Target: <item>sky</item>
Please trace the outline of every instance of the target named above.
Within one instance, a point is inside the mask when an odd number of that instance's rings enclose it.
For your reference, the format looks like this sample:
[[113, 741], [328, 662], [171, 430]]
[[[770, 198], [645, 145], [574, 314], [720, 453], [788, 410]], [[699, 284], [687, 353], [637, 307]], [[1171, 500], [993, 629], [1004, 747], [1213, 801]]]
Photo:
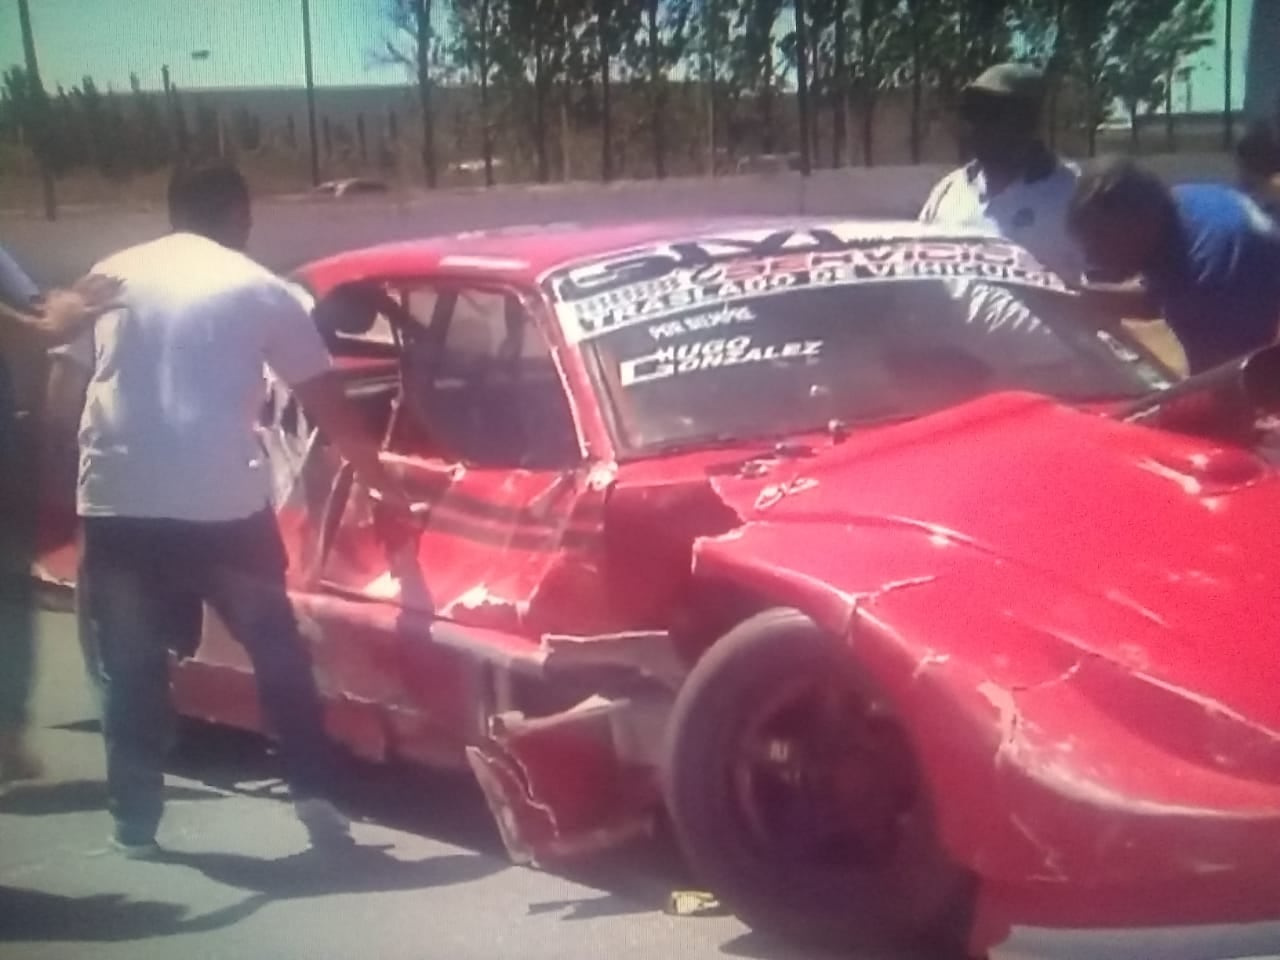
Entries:
[[[162, 64], [169, 64], [174, 83], [184, 88], [235, 86], [301, 86], [304, 76], [301, 27], [301, 0], [29, 0], [41, 73], [47, 88], [76, 85], [86, 73], [102, 88], [128, 89], [130, 73], [136, 72], [146, 87], [159, 87]], [[400, 83], [406, 78], [402, 68], [372, 63], [370, 53], [381, 49], [390, 34], [383, 13], [387, 0], [311, 0], [315, 81], [321, 85]], [[1192, 60], [1190, 108], [1194, 110], [1222, 109], [1224, 70], [1222, 44], [1226, 0], [1218, 0], [1215, 44]], [[21, 63], [23, 58], [16, 0], [0, 0], [0, 67]], [[1243, 94], [1243, 66], [1252, 0], [1234, 0], [1233, 105], [1240, 106]], [[1187, 89], [1178, 83], [1174, 108], [1185, 109]], [[194, 51], [208, 51], [207, 58], [193, 59]]]

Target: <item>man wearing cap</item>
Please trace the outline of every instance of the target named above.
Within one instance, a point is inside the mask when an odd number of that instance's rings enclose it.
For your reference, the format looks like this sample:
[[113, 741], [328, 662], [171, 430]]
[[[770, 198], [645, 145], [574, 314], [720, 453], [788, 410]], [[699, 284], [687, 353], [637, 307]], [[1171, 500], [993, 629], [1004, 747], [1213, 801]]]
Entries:
[[973, 160], [942, 179], [932, 191], [919, 217], [921, 222], [966, 228], [983, 228], [1027, 248], [1039, 261], [1073, 285], [1080, 283], [1085, 267], [1083, 252], [1066, 229], [1066, 212], [1080, 172], [1077, 167], [1058, 158], [1044, 144], [1039, 135], [1045, 84], [1042, 73], [1028, 64], [1006, 63], [991, 67], [962, 90], [959, 107], [960, 134], [963, 147]]

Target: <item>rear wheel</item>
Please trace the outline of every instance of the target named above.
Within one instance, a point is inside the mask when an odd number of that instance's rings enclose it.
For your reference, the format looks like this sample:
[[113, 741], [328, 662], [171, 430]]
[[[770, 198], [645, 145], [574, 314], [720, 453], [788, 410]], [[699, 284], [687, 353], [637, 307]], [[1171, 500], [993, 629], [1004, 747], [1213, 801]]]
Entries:
[[668, 729], [664, 768], [664, 795], [680, 845], [702, 881], [748, 924], [767, 933], [840, 947], [899, 948], [927, 943], [960, 955], [968, 933], [972, 885], [969, 876], [948, 861], [936, 841], [926, 793], [901, 727], [858, 669], [850, 650], [796, 610], [774, 609], [752, 617], [729, 631], [697, 664], [679, 693]]

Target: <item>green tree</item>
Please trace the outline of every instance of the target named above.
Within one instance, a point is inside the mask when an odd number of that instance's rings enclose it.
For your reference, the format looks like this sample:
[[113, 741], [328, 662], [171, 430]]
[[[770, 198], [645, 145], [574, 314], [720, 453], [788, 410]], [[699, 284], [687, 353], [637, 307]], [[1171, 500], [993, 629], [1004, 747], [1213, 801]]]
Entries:
[[49, 111], [49, 101], [41, 80], [28, 0], [18, 0], [19, 23], [24, 52], [24, 126], [28, 132], [30, 144], [40, 169], [45, 217], [51, 221], [57, 217], [55, 159], [52, 155], [56, 149]]
[[[814, 67], [811, 88], [815, 114], [820, 114], [822, 101], [830, 107], [832, 139], [831, 144], [831, 165], [838, 168], [843, 165], [845, 148], [848, 137], [847, 130], [850, 73], [849, 54], [851, 22], [851, 0], [809, 0]], [[816, 158], [821, 144], [815, 134], [813, 150]], [[821, 124], [814, 123], [815, 132]]]
[[799, 163], [802, 174], [806, 176], [810, 173], [812, 161], [814, 128], [816, 124], [812, 123], [810, 96], [811, 67], [814, 62], [814, 51], [812, 41], [814, 33], [806, 0], [791, 0], [792, 10], [792, 30], [783, 37], [779, 46], [784, 59], [785, 69], [794, 69], [796, 76], [796, 94], [799, 134]]
[[954, 110], [959, 91], [980, 72], [993, 64], [1009, 58], [1017, 10], [1011, 0], [903, 0], [900, 11], [905, 20], [904, 26], [906, 54], [900, 77], [910, 91], [910, 151], [913, 164], [922, 159], [925, 134], [929, 124], [926, 108], [941, 109], [948, 113]]
[[739, 7], [736, 18], [733, 49], [730, 64], [732, 81], [735, 87], [754, 102], [756, 117], [756, 131], [761, 152], [772, 155], [777, 150], [776, 107], [777, 92], [785, 64], [778, 51], [775, 30], [784, 0], [750, 0]]
[[688, 54], [694, 34], [693, 0], [643, 0], [642, 23], [627, 46], [626, 55], [633, 73], [644, 75], [654, 173], [659, 180], [666, 176], [667, 132], [666, 116], [669, 105], [669, 74]]
[[1045, 72], [1047, 90], [1046, 105], [1046, 123], [1049, 145], [1055, 146], [1061, 118], [1061, 95], [1069, 66], [1067, 35], [1064, 25], [1066, 0], [1023, 0], [1015, 10], [1016, 31], [1021, 41], [1023, 58], [1041, 66]]
[[612, 100], [613, 75], [616, 65], [628, 43], [633, 43], [640, 26], [643, 7], [640, 0], [592, 0], [591, 17], [584, 36], [594, 50], [601, 91], [601, 178], [607, 182], [613, 178], [614, 170], [613, 117]]
[[495, 184], [492, 89], [497, 55], [494, 47], [501, 42], [501, 33], [508, 6], [504, 0], [454, 0], [452, 8], [452, 36], [451, 59], [460, 67], [467, 78], [479, 87], [479, 121], [485, 181], [486, 186], [491, 187]]
[[[706, 126], [706, 172], [713, 177], [717, 171], [717, 160], [720, 150], [719, 131], [722, 113], [728, 113], [724, 101], [737, 98], [738, 88], [724, 81], [732, 72], [721, 67], [731, 61], [734, 47], [733, 32], [735, 14], [732, 4], [736, 0], [698, 0], [692, 41], [696, 48], [704, 91], [704, 110]], [[731, 138], [729, 146], [731, 153], [734, 145]], [[731, 131], [731, 125], [724, 124]]]
[[438, 167], [435, 143], [434, 85], [435, 75], [445, 58], [444, 44], [435, 29], [434, 17], [437, 13], [433, 0], [386, 0], [385, 15], [393, 34], [385, 40], [383, 51], [374, 53], [374, 60], [385, 63], [396, 63], [405, 67], [414, 78], [417, 87], [422, 131], [421, 157], [426, 185], [433, 190], [438, 184]]
[[10, 122], [20, 133], [21, 138], [36, 159], [43, 176], [46, 172], [50, 178], [61, 176], [83, 163], [83, 152], [75, 139], [73, 127], [74, 115], [68, 108], [66, 92], [61, 90], [58, 97], [49, 97], [42, 87], [33, 85], [24, 67], [14, 66], [3, 73], [4, 96], [10, 115]]
[[[505, 26], [496, 49], [495, 66], [504, 86], [510, 91], [517, 114], [527, 119], [535, 154], [536, 177], [540, 183], [550, 181], [549, 127], [553, 93], [561, 87], [561, 106], [567, 127], [568, 100], [567, 89], [573, 77], [579, 76], [585, 59], [580, 41], [587, 8], [586, 0], [510, 0]], [[568, 159], [567, 128], [562, 130], [562, 157]], [[531, 109], [524, 109], [522, 103], [530, 103]]]
[[1154, 111], [1166, 98], [1171, 89], [1174, 75], [1182, 62], [1210, 44], [1209, 35], [1213, 28], [1214, 8], [1210, 0], [1128, 0], [1114, 40], [1116, 51], [1112, 72], [1115, 90], [1129, 117], [1131, 141], [1136, 148], [1140, 138], [1139, 124], [1144, 111]]
[[1182, 60], [1207, 45], [1213, 17], [1211, 0], [1100, 0], [1096, 3], [1037, 0], [1048, 7], [1038, 11], [1038, 20], [1044, 27], [1039, 44], [1076, 101], [1090, 156], [1096, 154], [1097, 130], [1107, 120], [1115, 103], [1119, 100], [1129, 112], [1135, 138], [1142, 108], [1154, 105], [1165, 96], [1165, 85]]
[[90, 165], [91, 157], [87, 141], [82, 131], [77, 108], [70, 92], [59, 86], [54, 97], [49, 100], [49, 132], [54, 160], [54, 170], [60, 175]]
[[854, 34], [854, 52], [851, 60], [850, 79], [861, 123], [862, 164], [869, 167], [874, 164], [874, 140], [876, 111], [882, 91], [898, 84], [903, 74], [908, 52], [908, 38], [905, 9], [898, 0], [855, 0], [856, 30]]
[[986, 68], [1010, 58], [1012, 37], [1018, 13], [1013, 0], [947, 0], [936, 8], [939, 12], [934, 21], [939, 28], [931, 39], [933, 80], [938, 97], [945, 108], [953, 109], [960, 90]]
[[70, 97], [74, 106], [78, 138], [83, 142], [91, 165], [106, 177], [114, 179], [122, 176], [119, 133], [121, 126], [113, 95], [101, 93], [91, 76], [85, 76], [79, 86], [72, 89]]
[[1116, 4], [1109, 2], [1063, 4], [1058, 28], [1061, 32], [1062, 51], [1066, 60], [1064, 75], [1078, 101], [1078, 107], [1085, 130], [1089, 156], [1096, 155], [1096, 131], [1106, 121], [1116, 95], [1114, 61], [1116, 49], [1117, 24], [1113, 22]]
[[931, 33], [936, 27], [935, 5], [929, 0], [904, 0], [903, 12], [906, 19], [905, 27], [907, 56], [904, 66], [905, 78], [910, 90], [909, 148], [911, 162], [916, 165], [921, 161], [924, 131], [923, 98], [928, 77], [929, 41]]
[[131, 117], [133, 153], [139, 168], [147, 171], [158, 169], [170, 163], [173, 155], [171, 139], [163, 110], [156, 95], [143, 90], [140, 79], [135, 73], [130, 75], [131, 96]]

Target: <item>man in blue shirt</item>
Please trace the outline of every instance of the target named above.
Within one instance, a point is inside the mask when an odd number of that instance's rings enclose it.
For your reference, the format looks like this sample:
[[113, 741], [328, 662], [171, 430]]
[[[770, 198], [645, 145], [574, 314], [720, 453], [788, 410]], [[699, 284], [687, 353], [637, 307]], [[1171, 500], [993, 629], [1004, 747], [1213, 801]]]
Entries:
[[1236, 146], [1236, 157], [1239, 182], [1242, 190], [1253, 197], [1273, 219], [1280, 219], [1280, 108], [1275, 120], [1257, 121], [1250, 125]]
[[1233, 188], [1212, 184], [1187, 184], [1169, 188], [1152, 172], [1125, 158], [1104, 160], [1082, 176], [1068, 212], [1069, 227], [1080, 240], [1092, 266], [1115, 276], [1140, 276], [1164, 320], [1184, 347], [1189, 373], [1198, 373], [1274, 342], [1280, 327], [1280, 227], [1249, 197]]
[[36, 520], [36, 424], [30, 410], [25, 421], [19, 419], [21, 404], [10, 364], [37, 359], [42, 350], [78, 335], [112, 304], [120, 285], [109, 277], [87, 276], [70, 289], [42, 292], [5, 250], [0, 247], [0, 784], [39, 776], [42, 764], [26, 743], [27, 705], [32, 679], [34, 644], [34, 599], [29, 573], [35, 550]]

